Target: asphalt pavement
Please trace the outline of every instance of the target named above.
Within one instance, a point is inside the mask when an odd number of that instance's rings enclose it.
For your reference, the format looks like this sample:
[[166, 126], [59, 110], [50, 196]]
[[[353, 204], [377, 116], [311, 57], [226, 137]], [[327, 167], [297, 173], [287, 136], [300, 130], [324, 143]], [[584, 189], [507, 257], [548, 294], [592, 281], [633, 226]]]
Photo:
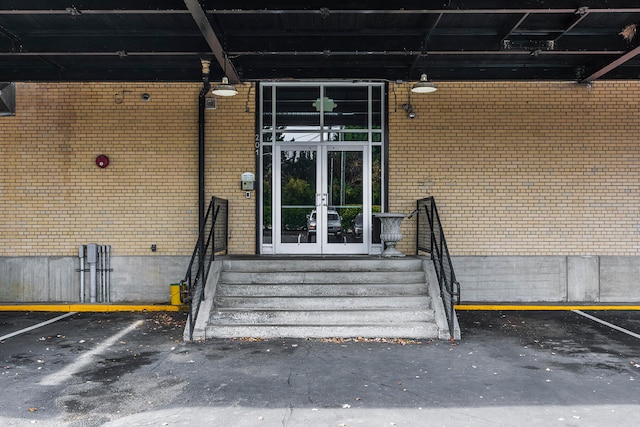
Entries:
[[[267, 427], [316, 426], [638, 426], [640, 420], [640, 311], [588, 311], [609, 326], [571, 311], [461, 311], [458, 315], [463, 336], [459, 342], [380, 339], [324, 340], [285, 339], [257, 340], [252, 338], [183, 343], [184, 313], [74, 313], [0, 312], [0, 426], [38, 425], [43, 426], [263, 426]], [[48, 324], [28, 331], [24, 329], [58, 318]]]

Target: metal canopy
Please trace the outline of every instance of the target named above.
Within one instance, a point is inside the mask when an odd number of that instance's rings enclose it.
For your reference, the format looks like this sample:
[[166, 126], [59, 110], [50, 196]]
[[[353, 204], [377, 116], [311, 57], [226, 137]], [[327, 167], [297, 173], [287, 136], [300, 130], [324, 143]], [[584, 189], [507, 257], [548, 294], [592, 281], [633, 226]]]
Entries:
[[640, 79], [640, 30], [640, 3], [636, 0], [548, 0], [406, 1], [327, 1], [323, 2], [277, 1], [263, 2], [238, 0], [227, 4], [206, 0], [95, 0], [91, 1], [3, 0], [0, 4], [0, 81], [201, 81], [201, 57], [213, 60], [211, 81], [219, 80], [225, 73], [232, 82], [239, 81], [302, 79], [415, 80], [424, 72], [434, 81], [487, 80], [567, 80], [587, 82], [597, 79]]

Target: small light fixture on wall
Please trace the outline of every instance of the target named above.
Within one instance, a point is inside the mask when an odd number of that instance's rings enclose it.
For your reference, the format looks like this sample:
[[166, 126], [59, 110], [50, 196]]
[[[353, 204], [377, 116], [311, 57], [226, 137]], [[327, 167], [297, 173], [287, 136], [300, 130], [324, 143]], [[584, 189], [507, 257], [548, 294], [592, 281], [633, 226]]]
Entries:
[[414, 119], [416, 116], [415, 112], [413, 111], [413, 107], [409, 104], [403, 104], [402, 108], [406, 111], [409, 118]]
[[428, 81], [426, 74], [422, 74], [420, 78], [419, 82], [415, 83], [411, 89], [411, 92], [418, 93], [431, 93], [436, 91], [437, 87], [432, 83]]

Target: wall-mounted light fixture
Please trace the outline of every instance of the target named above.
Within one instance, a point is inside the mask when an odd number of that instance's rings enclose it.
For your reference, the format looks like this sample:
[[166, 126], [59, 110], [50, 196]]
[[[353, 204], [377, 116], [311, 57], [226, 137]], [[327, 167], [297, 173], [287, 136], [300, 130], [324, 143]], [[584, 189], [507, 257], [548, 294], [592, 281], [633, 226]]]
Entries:
[[415, 83], [411, 89], [412, 92], [417, 93], [429, 93], [434, 92], [438, 89], [434, 84], [428, 81], [426, 74], [422, 74], [419, 82]]
[[412, 119], [416, 117], [416, 115], [411, 105], [409, 104], [403, 104], [403, 106], [402, 106], [405, 111], [407, 111], [408, 117]]

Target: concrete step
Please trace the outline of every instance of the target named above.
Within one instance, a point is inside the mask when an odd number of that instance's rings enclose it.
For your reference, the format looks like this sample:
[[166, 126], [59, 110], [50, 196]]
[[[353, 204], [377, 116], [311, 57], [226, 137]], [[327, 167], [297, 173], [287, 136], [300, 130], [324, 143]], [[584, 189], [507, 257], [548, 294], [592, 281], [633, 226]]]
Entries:
[[438, 339], [438, 327], [432, 323], [417, 322], [398, 325], [343, 325], [305, 325], [301, 326], [289, 325], [217, 325], [207, 327], [205, 331], [205, 339], [219, 338], [258, 337], [267, 339], [274, 338], [294, 337], [317, 338], [333, 337], [338, 338], [353, 338], [357, 337], [370, 338], [402, 338], [425, 339]]
[[338, 296], [310, 297], [297, 297], [293, 296], [283, 297], [231, 297], [215, 296], [214, 301], [214, 307], [252, 310], [259, 309], [286, 310], [351, 310], [374, 309], [406, 309], [425, 310], [430, 308], [430, 297], [426, 296], [374, 296], [360, 297]]
[[255, 337], [267, 338], [286, 337], [326, 338], [372, 337], [436, 339], [440, 333], [425, 277], [422, 259], [320, 258], [274, 258], [256, 260], [242, 259], [224, 260], [204, 333], [206, 338]]
[[386, 271], [295, 271], [275, 272], [264, 272], [248, 271], [244, 272], [236, 271], [222, 271], [220, 278], [220, 282], [226, 284], [232, 284], [236, 283], [241, 284], [317, 284], [321, 283], [328, 284], [365, 284], [388, 283], [425, 283], [425, 274], [421, 271], [390, 272]]
[[349, 311], [343, 310], [236, 310], [223, 309], [212, 312], [209, 320], [210, 324], [224, 324], [228, 325], [235, 324], [258, 324], [262, 325], [269, 324], [307, 325], [334, 324], [350, 325], [383, 324], [396, 324], [416, 322], [428, 322], [434, 320], [435, 316], [433, 309], [421, 310], [353, 310]]
[[222, 297], [226, 297], [230, 296], [237, 297], [281, 296], [375, 296], [426, 295], [428, 290], [426, 283], [408, 284], [389, 283], [365, 284], [327, 284], [323, 283], [309, 284], [232, 284], [225, 283], [218, 285], [217, 296]]
[[284, 259], [273, 258], [265, 259], [228, 259], [223, 261], [223, 271], [248, 271], [271, 272], [289, 272], [298, 271], [302, 272], [351, 271], [385, 271], [389, 272], [398, 271], [422, 271], [422, 260], [413, 258], [396, 259], [388, 259], [378, 258], [374, 259], [346, 258], [340, 258], [334, 259], [328, 258], [298, 259], [289, 257]]

